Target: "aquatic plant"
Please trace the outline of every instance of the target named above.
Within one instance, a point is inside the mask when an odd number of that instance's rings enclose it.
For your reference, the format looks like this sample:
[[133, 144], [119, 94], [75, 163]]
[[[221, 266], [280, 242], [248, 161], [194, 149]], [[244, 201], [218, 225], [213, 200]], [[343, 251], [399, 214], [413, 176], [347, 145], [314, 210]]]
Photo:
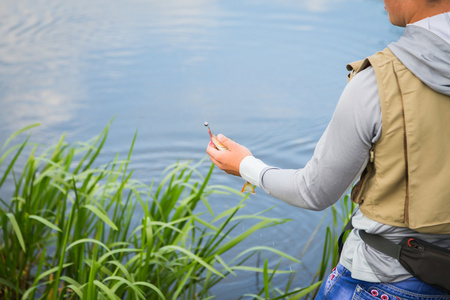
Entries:
[[[147, 185], [132, 178], [133, 173], [128, 167], [136, 136], [133, 140], [127, 157], [123, 160], [117, 156], [105, 165], [95, 166], [108, 134], [109, 124], [99, 136], [87, 142], [68, 144], [63, 135], [57, 144], [42, 151], [40, 146], [30, 142], [30, 135], [21, 143], [10, 147], [11, 141], [34, 126], [30, 126], [14, 133], [1, 148], [0, 167], [4, 172], [0, 178], [0, 192], [5, 184], [13, 185], [11, 198], [0, 200], [0, 299], [212, 299], [211, 288], [227, 276], [233, 276], [238, 269], [263, 273], [264, 286], [259, 295], [251, 295], [256, 299], [296, 299], [314, 290], [318, 283], [304, 289], [290, 289], [290, 281], [282, 292], [270, 284], [275, 274], [292, 272], [268, 268], [267, 259], [262, 268], [243, 265], [256, 253], [270, 252], [282, 259], [300, 263], [297, 259], [270, 247], [255, 247], [243, 251], [227, 262], [223, 257], [251, 234], [261, 229], [285, 223], [288, 219], [264, 217], [264, 211], [253, 215], [238, 214], [248, 197], [228, 187], [208, 184], [213, 168], [212, 164], [204, 177], [198, 167], [204, 163], [180, 162], [168, 167], [158, 185]], [[227, 194], [240, 199], [238, 205], [216, 214], [209, 203], [214, 195]], [[253, 225], [238, 235], [235, 229], [243, 220], [251, 220]]]
[[[339, 237], [343, 230], [346, 224], [350, 221], [352, 213], [356, 206], [356, 204], [350, 200], [350, 196], [345, 194], [341, 200], [331, 207], [333, 220], [331, 225], [327, 225], [325, 233], [324, 243], [321, 261], [320, 262], [316, 274], [312, 280], [312, 286], [317, 282], [322, 282], [325, 280], [331, 269], [337, 265], [339, 261], [338, 242]], [[314, 299], [319, 289], [315, 289], [304, 299]], [[349, 232], [345, 232], [343, 241], [347, 237]]]

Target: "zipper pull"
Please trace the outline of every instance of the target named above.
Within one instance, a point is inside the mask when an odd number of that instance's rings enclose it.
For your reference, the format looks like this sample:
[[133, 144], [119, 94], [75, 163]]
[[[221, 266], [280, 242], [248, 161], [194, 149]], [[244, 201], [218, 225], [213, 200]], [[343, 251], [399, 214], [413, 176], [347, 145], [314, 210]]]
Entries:
[[374, 158], [375, 156], [373, 148], [369, 151], [370, 158], [371, 159], [369, 159], [372, 164], [374, 162]]
[[425, 248], [421, 243], [417, 241], [413, 238], [410, 238], [407, 243], [407, 244], [409, 247], [417, 249], [419, 251], [424, 251], [425, 249]]

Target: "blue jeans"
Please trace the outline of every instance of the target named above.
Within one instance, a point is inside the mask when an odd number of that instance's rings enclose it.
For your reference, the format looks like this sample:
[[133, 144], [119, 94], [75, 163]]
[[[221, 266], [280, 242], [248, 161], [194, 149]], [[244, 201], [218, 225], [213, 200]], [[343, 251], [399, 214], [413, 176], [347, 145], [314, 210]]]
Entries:
[[437, 300], [450, 299], [450, 296], [441, 290], [425, 283], [414, 277], [400, 282], [392, 283], [374, 283], [352, 279], [351, 272], [341, 265], [339, 263], [321, 287], [315, 299], [316, 300], [326, 299], [341, 300], [348, 300], [352, 299], [359, 300], [401, 300], [405, 299], [422, 300]]

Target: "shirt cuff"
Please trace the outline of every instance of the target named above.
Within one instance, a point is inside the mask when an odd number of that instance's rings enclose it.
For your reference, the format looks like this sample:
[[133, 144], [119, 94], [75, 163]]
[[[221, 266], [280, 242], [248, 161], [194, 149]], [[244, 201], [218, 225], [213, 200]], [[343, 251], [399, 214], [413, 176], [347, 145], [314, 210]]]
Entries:
[[265, 164], [265, 163], [258, 159], [253, 156], [247, 156], [241, 161], [239, 170], [241, 177], [252, 184], [257, 186], [260, 187], [260, 183], [259, 181], [261, 172], [265, 168], [269, 166]]

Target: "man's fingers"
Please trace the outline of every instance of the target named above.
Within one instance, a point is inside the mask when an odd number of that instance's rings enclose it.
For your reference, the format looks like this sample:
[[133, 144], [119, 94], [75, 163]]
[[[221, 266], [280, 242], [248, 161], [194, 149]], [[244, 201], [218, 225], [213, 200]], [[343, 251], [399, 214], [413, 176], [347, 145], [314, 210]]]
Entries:
[[217, 162], [212, 156], [209, 156], [210, 160], [214, 163], [214, 165], [218, 166], [219, 162], [218, 164], [218, 160]]
[[210, 160], [218, 167], [222, 170], [229, 174], [240, 176], [239, 167], [240, 169], [240, 161], [247, 156], [252, 155], [250, 151], [245, 147], [237, 143], [223, 135], [219, 133], [217, 140], [230, 151], [221, 151], [216, 149], [213, 144], [210, 143], [207, 148], [207, 153], [210, 157]]
[[218, 151], [217, 150], [214, 146], [214, 145], [210, 140], [210, 142], [207, 147], [206, 151], [209, 156], [210, 154], [210, 156], [214, 154], [214, 151]]

